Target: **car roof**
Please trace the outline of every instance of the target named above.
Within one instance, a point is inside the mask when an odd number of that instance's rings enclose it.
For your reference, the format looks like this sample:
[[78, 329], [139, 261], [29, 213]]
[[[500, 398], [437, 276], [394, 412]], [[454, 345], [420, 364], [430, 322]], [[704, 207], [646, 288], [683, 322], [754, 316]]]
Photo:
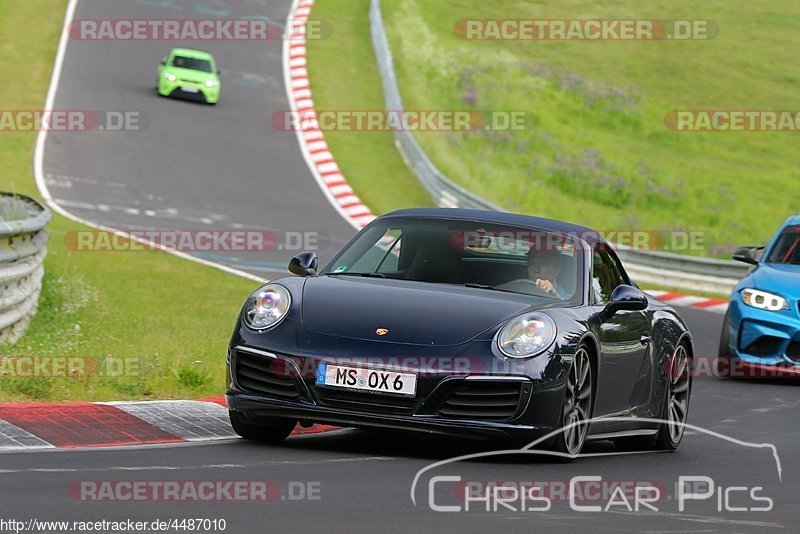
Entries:
[[790, 216], [786, 221], [783, 226], [796, 225], [800, 225], [800, 214]]
[[204, 51], [192, 49], [184, 48], [174, 48], [171, 52], [171, 54], [184, 56], [186, 57], [200, 59], [213, 59], [212, 54]]
[[393, 211], [382, 216], [388, 218], [434, 218], [480, 222], [491, 224], [507, 225], [538, 230], [575, 234], [580, 237], [590, 234], [594, 242], [605, 243], [605, 239], [590, 228], [552, 219], [514, 213], [472, 209], [450, 208], [413, 208]]

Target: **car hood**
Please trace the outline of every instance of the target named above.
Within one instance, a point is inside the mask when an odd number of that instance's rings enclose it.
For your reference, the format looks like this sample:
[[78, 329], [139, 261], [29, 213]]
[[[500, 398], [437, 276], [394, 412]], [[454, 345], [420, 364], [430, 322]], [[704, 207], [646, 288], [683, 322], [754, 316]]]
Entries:
[[787, 296], [800, 296], [800, 265], [780, 264], [761, 264], [751, 275], [753, 281], [756, 288], [766, 291], [778, 292]]
[[[315, 332], [344, 338], [416, 345], [458, 345], [470, 340], [507, 319], [531, 307], [532, 299], [528, 296], [450, 285], [394, 280], [360, 278], [349, 276], [322, 276], [308, 279], [304, 285], [302, 301], [302, 323], [304, 327]], [[376, 329], [387, 329], [388, 333], [382, 336], [376, 334]]]

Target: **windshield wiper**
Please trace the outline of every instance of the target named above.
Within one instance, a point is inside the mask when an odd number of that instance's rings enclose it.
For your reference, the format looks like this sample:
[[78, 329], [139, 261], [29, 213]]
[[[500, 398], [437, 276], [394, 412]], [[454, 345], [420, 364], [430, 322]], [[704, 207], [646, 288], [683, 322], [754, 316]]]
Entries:
[[474, 288], [491, 290], [498, 291], [503, 291], [495, 287], [490, 285], [475, 283], [464, 283], [463, 285], [466, 287]]
[[389, 278], [385, 274], [373, 272], [342, 272], [338, 273], [328, 273], [328, 275], [339, 276], [344, 276], [342, 275], [351, 276], [355, 276], [375, 278]]

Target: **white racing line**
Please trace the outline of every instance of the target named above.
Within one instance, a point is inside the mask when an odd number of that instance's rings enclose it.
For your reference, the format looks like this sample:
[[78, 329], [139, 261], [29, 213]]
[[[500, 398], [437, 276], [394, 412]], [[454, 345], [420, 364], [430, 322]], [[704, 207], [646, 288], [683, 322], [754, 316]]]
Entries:
[[[31, 473], [85, 473], [94, 472], [98, 473], [120, 471], [126, 472], [147, 471], [180, 471], [220, 469], [224, 470], [233, 469], [251, 469], [255, 468], [282, 465], [316, 465], [346, 463], [355, 463], [371, 461], [398, 461], [398, 457], [378, 456], [365, 456], [363, 457], [352, 457], [332, 458], [313, 460], [269, 460], [257, 462], [217, 464], [197, 464], [177, 466], [155, 465], [127, 466], [109, 466], [78, 468], [34, 468], [0, 469], [0, 474]], [[68, 452], [75, 452], [75, 449]]]

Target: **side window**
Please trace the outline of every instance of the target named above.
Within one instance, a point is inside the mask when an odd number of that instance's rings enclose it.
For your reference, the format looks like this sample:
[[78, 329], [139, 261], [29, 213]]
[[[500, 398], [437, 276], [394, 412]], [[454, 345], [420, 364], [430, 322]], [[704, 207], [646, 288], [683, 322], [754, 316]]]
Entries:
[[613, 292], [619, 285], [627, 283], [626, 279], [620, 269], [617, 262], [603, 245], [596, 245], [593, 254], [592, 281], [592, 290], [596, 304], [605, 304], [610, 300]]

